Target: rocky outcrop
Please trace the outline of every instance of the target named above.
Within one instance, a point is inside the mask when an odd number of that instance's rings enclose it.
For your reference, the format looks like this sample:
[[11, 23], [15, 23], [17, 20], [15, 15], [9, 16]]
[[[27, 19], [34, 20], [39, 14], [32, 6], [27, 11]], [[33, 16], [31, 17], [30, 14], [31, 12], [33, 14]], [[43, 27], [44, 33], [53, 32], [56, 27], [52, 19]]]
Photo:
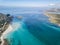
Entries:
[[3, 43], [0, 44], [2, 45], [10, 45], [8, 40], [7, 39], [3, 39]]

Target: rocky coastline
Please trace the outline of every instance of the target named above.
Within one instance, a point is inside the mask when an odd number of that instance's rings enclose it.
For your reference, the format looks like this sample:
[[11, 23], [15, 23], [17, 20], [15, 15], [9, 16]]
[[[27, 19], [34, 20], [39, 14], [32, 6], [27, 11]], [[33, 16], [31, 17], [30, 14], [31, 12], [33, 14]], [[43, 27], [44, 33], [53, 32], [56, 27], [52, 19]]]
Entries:
[[[6, 31], [6, 30], [9, 26], [9, 25], [12, 20], [12, 16], [9, 15], [11, 14], [6, 14], [0, 13], [0, 44], [1, 45], [1, 44], [2, 42], [1, 39], [1, 37], [4, 31]], [[7, 45], [7, 40], [6, 39], [2, 39], [4, 40], [4, 44], [2, 44], [2, 45]]]
[[56, 25], [60, 26], [60, 9], [55, 9], [57, 8], [53, 9], [52, 9], [45, 11], [45, 14], [48, 18], [49, 16], [49, 20], [51, 23], [58, 24]]

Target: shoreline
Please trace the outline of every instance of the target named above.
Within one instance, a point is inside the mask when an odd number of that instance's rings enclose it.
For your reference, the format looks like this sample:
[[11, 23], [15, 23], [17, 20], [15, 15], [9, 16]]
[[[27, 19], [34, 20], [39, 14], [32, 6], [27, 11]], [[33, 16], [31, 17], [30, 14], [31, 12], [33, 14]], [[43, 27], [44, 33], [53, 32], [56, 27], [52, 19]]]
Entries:
[[8, 40], [6, 39], [7, 37], [6, 36], [11, 32], [13, 31], [12, 25], [9, 24], [9, 26], [3, 34], [2, 33], [1, 40], [2, 42], [1, 45], [4, 45], [9, 43], [4, 40]]

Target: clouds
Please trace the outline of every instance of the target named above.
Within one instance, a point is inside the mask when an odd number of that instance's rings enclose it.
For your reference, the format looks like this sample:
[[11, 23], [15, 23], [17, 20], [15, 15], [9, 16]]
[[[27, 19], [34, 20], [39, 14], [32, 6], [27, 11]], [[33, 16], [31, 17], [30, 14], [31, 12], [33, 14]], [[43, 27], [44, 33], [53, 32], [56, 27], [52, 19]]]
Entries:
[[56, 6], [55, 5], [54, 3], [52, 3], [48, 5], [52, 6]]
[[60, 3], [50, 3], [52, 4], [48, 4], [51, 6], [60, 7]]

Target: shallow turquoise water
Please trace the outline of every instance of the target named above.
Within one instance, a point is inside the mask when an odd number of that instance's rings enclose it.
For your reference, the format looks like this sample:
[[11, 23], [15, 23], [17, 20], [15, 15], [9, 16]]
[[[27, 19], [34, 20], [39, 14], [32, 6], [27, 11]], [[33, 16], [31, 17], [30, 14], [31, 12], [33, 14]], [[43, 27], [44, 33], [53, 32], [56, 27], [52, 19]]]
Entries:
[[20, 8], [16, 7], [0, 7], [0, 12], [5, 14], [9, 13], [7, 14], [10, 14], [15, 17], [16, 16], [23, 16], [23, 19], [22, 20], [15, 18], [14, 18], [12, 22], [12, 26], [13, 30], [16, 30], [11, 32], [12, 33], [6, 34], [8, 35], [3, 38], [5, 38], [11, 43], [8, 45], [60, 45], [60, 27], [55, 24], [53, 24], [48, 21], [48, 17], [46, 17], [43, 13], [46, 9], [50, 9], [46, 7], [41, 7], [43, 8], [39, 7], [31, 7], [33, 8], [29, 7], [18, 7]]
[[16, 30], [10, 33], [6, 36], [6, 40], [7, 38], [10, 43], [10, 45], [60, 45], [60, 27], [57, 26], [53, 24], [42, 21], [38, 21], [34, 19], [32, 20], [34, 21], [25, 20], [27, 21], [17, 19], [15, 18], [12, 23], [13, 28], [15, 26], [17, 26], [13, 29]]

